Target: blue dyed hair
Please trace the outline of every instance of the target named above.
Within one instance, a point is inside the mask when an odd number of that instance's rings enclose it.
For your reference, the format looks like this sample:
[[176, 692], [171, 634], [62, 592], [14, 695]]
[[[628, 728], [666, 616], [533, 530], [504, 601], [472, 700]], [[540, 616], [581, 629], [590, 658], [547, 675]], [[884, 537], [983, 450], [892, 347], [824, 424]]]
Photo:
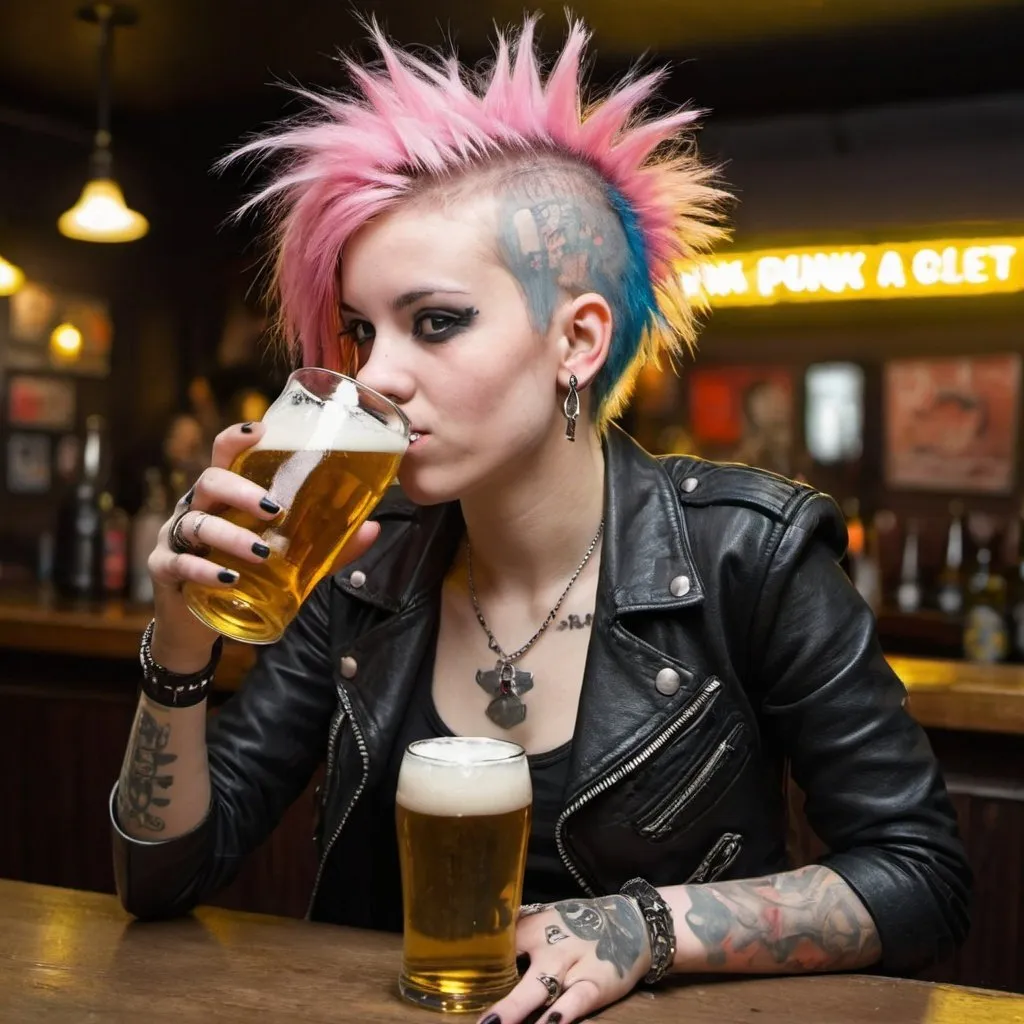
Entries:
[[613, 334], [608, 358], [594, 382], [593, 390], [599, 409], [634, 369], [644, 333], [651, 324], [661, 318], [657, 300], [650, 276], [643, 233], [637, 216], [628, 200], [610, 184], [606, 189], [608, 201], [620, 221], [625, 237], [624, 265], [619, 280], [594, 280], [595, 287], [608, 301], [613, 314]]

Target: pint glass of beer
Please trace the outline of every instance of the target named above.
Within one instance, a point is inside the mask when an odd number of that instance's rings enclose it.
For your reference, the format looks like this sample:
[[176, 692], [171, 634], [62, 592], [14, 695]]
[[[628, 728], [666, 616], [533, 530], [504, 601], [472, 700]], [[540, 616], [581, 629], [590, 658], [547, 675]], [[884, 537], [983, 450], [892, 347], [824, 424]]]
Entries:
[[394, 478], [409, 441], [409, 424], [403, 413], [388, 399], [352, 379], [326, 369], [307, 367], [292, 372], [282, 392], [264, 415], [265, 435], [236, 459], [230, 469], [266, 488], [271, 499], [282, 507], [282, 513], [269, 523], [232, 508], [223, 517], [257, 533], [272, 552], [262, 564], [251, 564], [218, 552], [218, 562], [240, 574], [235, 585], [225, 589], [189, 583], [182, 589], [188, 607], [201, 621], [228, 637], [252, 643], [274, 643], [358, 527], [365, 521]]
[[515, 947], [516, 916], [520, 905], [531, 812], [532, 790], [527, 758], [522, 748], [510, 742], [483, 738], [451, 737], [414, 742], [406, 751], [399, 773], [396, 813], [404, 903], [404, 952], [399, 987], [404, 999], [433, 1010], [478, 1012], [508, 993], [518, 980]]

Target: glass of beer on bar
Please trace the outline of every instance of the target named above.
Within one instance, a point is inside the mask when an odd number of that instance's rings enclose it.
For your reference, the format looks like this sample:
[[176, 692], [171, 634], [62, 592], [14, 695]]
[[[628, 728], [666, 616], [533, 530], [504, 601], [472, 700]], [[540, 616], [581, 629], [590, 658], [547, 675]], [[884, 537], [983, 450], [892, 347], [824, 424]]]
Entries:
[[479, 1012], [508, 993], [517, 981], [515, 929], [521, 899], [532, 804], [532, 787], [525, 750], [513, 743], [487, 738], [447, 737], [413, 742], [406, 751], [399, 772], [396, 812], [404, 905], [404, 946], [399, 988], [403, 998], [422, 1007], [446, 1012]]
[[263, 438], [237, 458], [230, 469], [262, 486], [283, 511], [269, 523], [232, 508], [222, 517], [257, 533], [272, 552], [261, 564], [243, 562], [219, 551], [217, 560], [240, 576], [230, 589], [187, 583], [182, 591], [189, 609], [202, 621], [225, 636], [251, 643], [271, 643], [279, 639], [307, 596], [328, 571], [343, 547], [372, 511], [394, 479], [409, 442], [409, 423], [400, 409], [383, 396], [352, 379], [326, 369], [309, 367], [292, 372], [283, 390], [262, 418], [266, 428]]

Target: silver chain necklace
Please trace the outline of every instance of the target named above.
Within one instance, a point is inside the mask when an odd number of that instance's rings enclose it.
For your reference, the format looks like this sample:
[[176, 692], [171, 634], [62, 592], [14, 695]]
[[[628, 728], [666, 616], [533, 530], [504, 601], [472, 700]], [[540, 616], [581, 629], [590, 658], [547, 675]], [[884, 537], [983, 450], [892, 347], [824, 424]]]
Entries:
[[467, 543], [467, 569], [469, 594], [477, 619], [487, 636], [489, 649], [499, 657], [493, 670], [477, 670], [476, 681], [492, 698], [486, 709], [487, 716], [501, 728], [509, 730], [525, 720], [527, 707], [520, 697], [534, 686], [532, 673], [517, 669], [514, 663], [529, 651], [553, 622], [565, 598], [587, 564], [602, 536], [604, 524], [603, 517], [597, 531], [582, 560], [543, 623], [526, 643], [510, 654], [505, 653], [490, 629], [479, 604], [474, 583], [471, 546]]

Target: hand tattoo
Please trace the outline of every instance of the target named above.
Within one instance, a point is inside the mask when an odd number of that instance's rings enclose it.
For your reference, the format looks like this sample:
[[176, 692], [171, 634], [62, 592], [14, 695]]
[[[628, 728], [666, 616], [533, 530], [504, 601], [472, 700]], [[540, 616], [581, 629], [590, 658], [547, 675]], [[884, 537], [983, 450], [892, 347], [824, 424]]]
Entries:
[[178, 755], [162, 753], [170, 738], [170, 724], [160, 726], [156, 719], [141, 707], [136, 724], [135, 745], [130, 758], [126, 758], [118, 788], [118, 813], [122, 823], [134, 822], [143, 828], [153, 831], [163, 831], [165, 820], [149, 812], [152, 807], [166, 807], [171, 802], [168, 797], [154, 795], [155, 788], [166, 790], [173, 784], [173, 775], [159, 773], [160, 769], [176, 760]]
[[614, 895], [591, 900], [564, 900], [551, 905], [558, 912], [566, 928], [577, 938], [597, 943], [596, 957], [612, 964], [622, 979], [636, 964], [643, 951], [647, 937], [645, 921], [633, 901], [623, 896]]
[[880, 939], [867, 911], [842, 879], [827, 868], [814, 866], [760, 879], [688, 887], [692, 906], [684, 916], [694, 934], [705, 947], [708, 966], [756, 969], [782, 964], [794, 970], [828, 970], [861, 967], [877, 961], [881, 954]]
[[556, 925], [550, 925], [545, 928], [545, 934], [546, 940], [549, 945], [553, 945], [570, 937]]

